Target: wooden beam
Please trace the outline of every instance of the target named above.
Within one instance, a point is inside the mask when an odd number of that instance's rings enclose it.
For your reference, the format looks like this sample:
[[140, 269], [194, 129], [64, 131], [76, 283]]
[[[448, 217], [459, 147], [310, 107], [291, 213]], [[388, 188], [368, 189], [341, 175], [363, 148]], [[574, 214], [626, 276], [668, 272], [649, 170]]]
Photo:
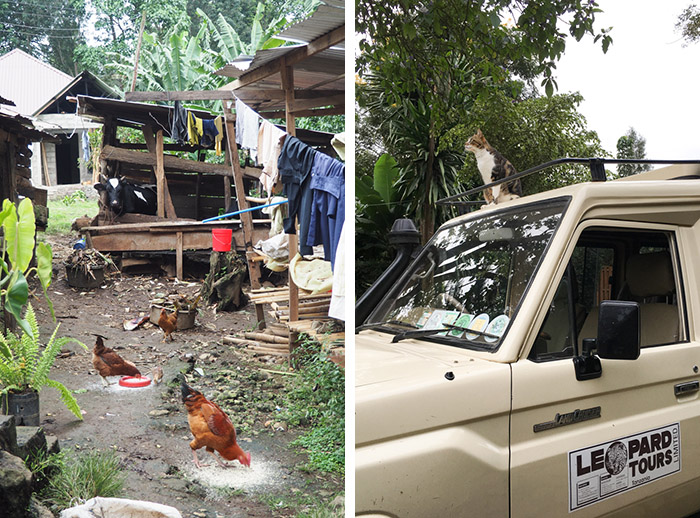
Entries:
[[336, 105], [345, 103], [345, 94], [341, 94], [322, 98], [300, 100], [294, 91], [294, 98], [293, 113], [304, 110], [310, 110], [310, 109]]
[[[300, 110], [302, 111], [294, 110], [293, 112], [296, 117], [313, 117], [331, 115], [343, 115], [346, 113], [344, 105], [331, 108], [321, 108], [313, 110]], [[264, 118], [269, 119], [285, 118], [286, 113], [283, 111], [270, 111], [272, 112], [260, 111], [259, 115]]]
[[[193, 146], [164, 143], [164, 151], [173, 151], [192, 152], [196, 152], [199, 148]], [[134, 150], [148, 150], [147, 144], [139, 143], [131, 143], [121, 142], [119, 145], [120, 148]]]
[[[176, 229], [170, 231], [154, 232], [134, 230], [124, 230], [117, 232], [103, 234], [103, 233], [86, 232], [93, 244], [92, 246], [99, 251], [123, 252], [128, 251], [171, 251], [176, 240]], [[212, 246], [211, 229], [195, 231], [182, 231], [183, 241], [183, 250], [211, 250]], [[241, 229], [233, 231], [233, 242], [237, 251], [242, 252], [246, 250]], [[261, 227], [254, 230], [253, 239], [263, 240], [268, 238], [269, 228]], [[141, 230], [145, 227], [141, 226]]]
[[[242, 90], [234, 92], [230, 90], [200, 90], [196, 91], [138, 92], [126, 92], [125, 97], [126, 101], [142, 102], [149, 101], [174, 101], [178, 100], [182, 101], [195, 100], [230, 100], [234, 99], [234, 94], [240, 99], [244, 101], [257, 101], [284, 100], [284, 94], [281, 90], [273, 89], [259, 89], [257, 90]], [[315, 90], [311, 89], [297, 91], [297, 97], [303, 99], [311, 99], [324, 96], [339, 95], [343, 93], [341, 90]]]
[[303, 47], [299, 47], [293, 50], [279, 58], [249, 72], [243, 74], [236, 80], [224, 86], [219, 88], [219, 90], [236, 90], [245, 86], [256, 82], [281, 71], [284, 66], [292, 66], [345, 40], [345, 26], [343, 25], [309, 43]]
[[[230, 175], [230, 168], [223, 164], [213, 164], [184, 159], [170, 155], [164, 155], [164, 168], [180, 171], [200, 172], [201, 173], [222, 175], [226, 176]], [[152, 154], [143, 152], [125, 149], [110, 145], [104, 146], [100, 156], [102, 160], [111, 160], [147, 166], [156, 166], [155, 158]]]

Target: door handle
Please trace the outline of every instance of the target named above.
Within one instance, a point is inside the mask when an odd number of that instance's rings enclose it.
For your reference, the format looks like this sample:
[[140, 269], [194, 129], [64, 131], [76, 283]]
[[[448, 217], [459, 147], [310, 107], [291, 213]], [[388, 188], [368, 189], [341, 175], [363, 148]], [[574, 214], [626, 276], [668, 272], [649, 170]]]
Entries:
[[699, 391], [700, 389], [700, 381], [695, 380], [695, 381], [681, 383], [674, 386], [674, 393], [676, 396], [680, 396]]

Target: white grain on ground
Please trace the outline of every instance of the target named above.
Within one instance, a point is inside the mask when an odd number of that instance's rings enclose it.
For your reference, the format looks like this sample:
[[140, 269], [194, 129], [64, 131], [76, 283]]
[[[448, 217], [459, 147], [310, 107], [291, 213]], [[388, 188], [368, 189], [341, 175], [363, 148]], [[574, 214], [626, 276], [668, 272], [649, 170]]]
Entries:
[[252, 458], [251, 467], [245, 467], [233, 460], [228, 468], [223, 468], [216, 463], [213, 458], [202, 449], [199, 453], [200, 462], [206, 462], [210, 464], [198, 469], [193, 462], [183, 468], [187, 478], [213, 488], [221, 488], [240, 489], [252, 492], [263, 489], [267, 489], [284, 485], [286, 476], [281, 466], [278, 462]]

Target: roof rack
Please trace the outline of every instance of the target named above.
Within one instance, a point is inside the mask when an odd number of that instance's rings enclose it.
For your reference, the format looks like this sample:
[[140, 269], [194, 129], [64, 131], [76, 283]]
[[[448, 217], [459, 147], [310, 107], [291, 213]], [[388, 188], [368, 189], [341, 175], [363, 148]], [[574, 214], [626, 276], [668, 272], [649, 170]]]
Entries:
[[587, 164], [591, 172], [591, 180], [595, 182], [603, 182], [607, 180], [605, 171], [604, 164], [700, 164], [700, 160], [667, 160], [633, 159], [593, 158], [561, 158], [544, 163], [516, 174], [467, 191], [438, 200], [435, 205], [470, 205], [476, 203], [472, 201], [454, 201], [463, 197], [480, 192], [486, 189], [531, 175], [547, 168], [562, 164]]

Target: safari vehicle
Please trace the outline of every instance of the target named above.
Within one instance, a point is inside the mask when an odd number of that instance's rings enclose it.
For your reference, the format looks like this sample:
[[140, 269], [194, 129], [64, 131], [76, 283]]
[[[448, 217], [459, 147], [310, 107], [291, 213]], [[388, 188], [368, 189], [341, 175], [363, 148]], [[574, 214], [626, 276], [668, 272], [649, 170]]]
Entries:
[[[610, 182], [592, 181], [477, 210], [443, 224], [356, 331], [356, 515], [379, 517], [471, 516], [476, 517], [551, 517], [555, 516], [684, 517], [700, 508], [700, 165], [685, 162]], [[593, 164], [594, 180], [604, 180], [600, 159]]]

